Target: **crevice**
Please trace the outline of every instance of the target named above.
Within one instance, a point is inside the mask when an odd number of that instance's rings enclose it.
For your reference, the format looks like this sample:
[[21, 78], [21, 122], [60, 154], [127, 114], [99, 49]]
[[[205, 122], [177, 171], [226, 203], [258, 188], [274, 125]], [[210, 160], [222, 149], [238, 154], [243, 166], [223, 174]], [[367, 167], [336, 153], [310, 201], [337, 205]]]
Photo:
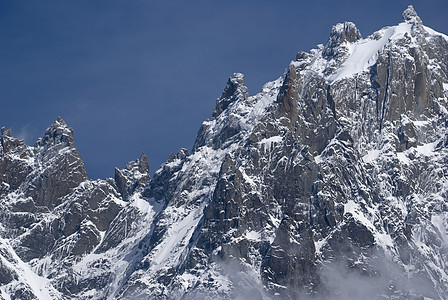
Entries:
[[381, 88], [377, 80], [377, 75], [378, 75], [377, 71], [378, 65], [376, 62], [370, 69], [370, 80], [372, 88], [375, 93], [376, 114], [376, 116], [377, 123], [380, 123], [379, 104], [379, 92], [381, 89]]
[[388, 59], [386, 73], [386, 82], [384, 96], [382, 103], [381, 112], [381, 117], [379, 127], [381, 133], [385, 113], [386, 107], [386, 103], [388, 95], [389, 84], [390, 68], [390, 54], [388, 54]]
[[328, 219], [327, 214], [327, 210], [325, 207], [324, 212], [324, 220], [327, 225], [327, 226], [332, 227], [329, 220]]
[[331, 110], [332, 110], [333, 116], [335, 120], [337, 119], [336, 116], [335, 104], [334, 100], [331, 95], [330, 90], [330, 86], [328, 86], [327, 89], [327, 102]]
[[312, 212], [312, 208], [313, 202], [311, 197], [309, 200], [309, 213], [308, 211], [309, 217], [309, 222], [312, 227], [314, 225]]

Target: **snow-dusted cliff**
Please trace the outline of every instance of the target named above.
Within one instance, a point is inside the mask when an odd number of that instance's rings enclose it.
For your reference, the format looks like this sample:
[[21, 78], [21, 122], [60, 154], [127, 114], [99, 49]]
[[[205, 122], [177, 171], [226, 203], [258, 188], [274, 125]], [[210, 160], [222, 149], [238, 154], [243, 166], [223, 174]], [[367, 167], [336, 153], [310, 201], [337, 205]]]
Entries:
[[213, 299], [326, 299], [368, 298], [377, 299], [409, 299], [421, 297], [445, 300], [448, 296], [448, 194], [447, 108], [448, 90], [448, 37], [425, 26], [410, 6], [403, 14], [403, 23], [384, 28], [364, 39], [354, 24], [349, 22], [334, 25], [327, 43], [307, 52], [299, 52], [282, 77], [265, 85], [260, 93], [250, 96], [242, 74], [236, 73], [229, 80], [210, 118], [201, 126], [191, 154], [184, 148], [174, 155], [150, 178], [146, 155], [115, 172], [115, 179], [88, 180], [84, 165], [74, 145], [73, 131], [59, 118], [33, 147], [27, 146], [3, 128], [0, 152], [0, 299]]

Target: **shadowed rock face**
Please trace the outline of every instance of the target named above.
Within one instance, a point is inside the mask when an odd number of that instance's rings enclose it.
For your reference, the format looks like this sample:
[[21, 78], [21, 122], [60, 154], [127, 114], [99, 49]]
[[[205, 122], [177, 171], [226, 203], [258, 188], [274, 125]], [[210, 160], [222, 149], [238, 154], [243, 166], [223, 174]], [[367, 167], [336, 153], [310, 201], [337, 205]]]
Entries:
[[138, 187], [141, 187], [149, 183], [150, 179], [150, 173], [147, 156], [143, 153], [140, 158], [136, 161], [130, 162], [126, 165], [126, 168], [121, 170], [115, 167], [115, 183], [119, 191], [122, 195], [124, 199], [126, 199], [133, 194]]
[[[367, 297], [391, 299], [447, 298], [448, 196], [447, 106], [448, 88], [448, 38], [424, 26], [411, 5], [403, 14], [403, 24], [384, 28], [364, 39], [354, 24], [347, 22], [334, 26], [326, 45], [310, 51], [298, 53], [281, 78], [266, 84], [258, 94], [249, 97], [242, 73], [236, 73], [229, 79], [210, 119], [201, 126], [191, 154], [185, 148], [174, 154], [150, 177], [148, 159], [144, 154], [123, 169], [115, 169], [115, 179], [88, 181], [84, 165], [74, 145], [72, 130], [59, 118], [32, 148], [13, 137], [10, 131], [2, 129], [0, 153], [0, 274], [1, 292], [26, 298], [117, 299], [295, 299], [345, 299]], [[49, 295], [35, 288], [27, 275], [33, 271]]]
[[[74, 145], [73, 130], [67, 126], [60, 117], [51, 127], [47, 129], [43, 138], [39, 139], [35, 147], [29, 147], [25, 145], [23, 141], [13, 138], [10, 130], [6, 130], [2, 129], [1, 143], [2, 147], [0, 165], [0, 169], [2, 174], [1, 183], [3, 187], [7, 187], [8, 191], [12, 191], [23, 192], [25, 197], [30, 197], [35, 205], [47, 207], [51, 209], [55, 207], [59, 198], [65, 195], [72, 189], [88, 178], [84, 163]], [[28, 208], [33, 209], [32, 205]]]

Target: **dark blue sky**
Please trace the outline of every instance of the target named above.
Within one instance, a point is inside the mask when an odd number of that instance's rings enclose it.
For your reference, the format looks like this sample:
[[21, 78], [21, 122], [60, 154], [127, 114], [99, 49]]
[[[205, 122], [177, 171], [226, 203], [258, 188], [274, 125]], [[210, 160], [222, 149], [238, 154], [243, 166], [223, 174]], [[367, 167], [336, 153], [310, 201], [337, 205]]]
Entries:
[[14, 1], [0, 0], [0, 79], [1, 111], [0, 126], [12, 127], [14, 135], [23, 138], [30, 146], [61, 115], [74, 130], [76, 144], [85, 162], [91, 178], [113, 177], [115, 166], [124, 167], [127, 161], [137, 159], [142, 151], [149, 156], [151, 170], [155, 171], [171, 152], [177, 152], [180, 147], [191, 149], [201, 122], [210, 116], [217, 97], [221, 94], [228, 78], [234, 72], [243, 72], [251, 95], [257, 93], [263, 84], [280, 76], [298, 51], [306, 51], [327, 40], [332, 25], [344, 21], [354, 21], [364, 37], [383, 26], [401, 23], [401, 12], [412, 3], [425, 24], [440, 32], [448, 33], [448, 0], [404, 1], [400, 0], [388, 1], [242, 1], [174, 1], [138, 0], [126, 1], [64, 0]]

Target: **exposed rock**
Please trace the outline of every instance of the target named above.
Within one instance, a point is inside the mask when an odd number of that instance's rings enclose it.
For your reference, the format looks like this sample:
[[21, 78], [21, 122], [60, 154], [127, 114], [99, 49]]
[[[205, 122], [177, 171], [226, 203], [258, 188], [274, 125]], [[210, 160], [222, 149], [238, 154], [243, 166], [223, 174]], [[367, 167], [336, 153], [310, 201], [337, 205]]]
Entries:
[[[171, 156], [151, 178], [146, 155], [115, 171], [115, 179], [88, 181], [84, 165], [74, 145], [73, 132], [60, 117], [33, 148], [14, 138], [9, 130], [2, 129], [0, 163], [0, 299], [5, 292], [8, 297], [58, 299], [232, 299], [239, 298], [276, 299], [326, 298], [346, 299], [367, 297], [386, 299], [446, 299], [448, 295], [447, 250], [448, 212], [448, 138], [448, 38], [424, 27], [411, 5], [403, 14], [404, 23], [382, 29], [363, 40], [354, 23], [336, 24], [326, 46], [298, 54], [281, 78], [266, 84], [258, 94], [249, 97], [242, 74], [236, 73], [230, 78], [210, 118], [202, 124], [191, 154], [184, 148]], [[45, 288], [38, 290], [33, 283], [37, 280]]]
[[338, 47], [345, 43], [353, 43], [363, 38], [360, 32], [357, 28], [355, 24], [351, 22], [345, 22], [343, 23], [339, 23], [332, 27], [331, 34], [327, 43], [325, 47], [324, 54], [329, 57], [338, 56]]
[[402, 17], [403, 15], [403, 20], [412, 22], [416, 22], [422, 24], [422, 21], [416, 12], [413, 6], [411, 5], [409, 5], [407, 9], [403, 12]]
[[142, 153], [140, 159], [134, 161], [127, 164], [125, 169], [121, 169], [115, 168], [115, 182], [119, 192], [121, 193], [124, 199], [128, 199], [128, 197], [134, 193], [137, 188], [145, 185], [149, 183], [150, 179], [150, 171], [147, 156]]
[[221, 114], [229, 105], [231, 103], [240, 98], [245, 99], [249, 96], [247, 87], [244, 84], [244, 75], [240, 73], [234, 73], [232, 77], [228, 81], [226, 86], [220, 98], [218, 98], [213, 112], [212, 117], [215, 118]]

